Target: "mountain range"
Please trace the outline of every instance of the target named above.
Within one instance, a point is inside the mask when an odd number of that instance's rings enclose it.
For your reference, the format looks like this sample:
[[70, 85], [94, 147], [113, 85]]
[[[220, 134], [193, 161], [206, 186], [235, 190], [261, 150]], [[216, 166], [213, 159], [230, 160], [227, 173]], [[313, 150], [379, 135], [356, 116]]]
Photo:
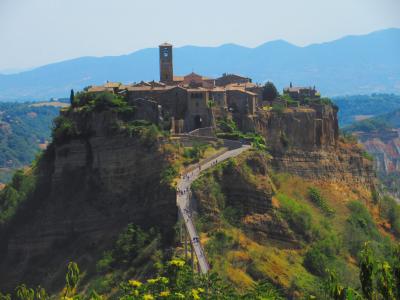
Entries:
[[[256, 82], [273, 81], [280, 89], [292, 82], [296, 85], [316, 85], [323, 94], [330, 96], [349, 94], [390, 93], [400, 93], [400, 29], [392, 28], [358, 36], [349, 36], [330, 42], [299, 47], [282, 40], [271, 41], [254, 48], [250, 48], [232, 44], [227, 44], [215, 47], [186, 46], [174, 49], [174, 73], [181, 76], [193, 71], [206, 76], [217, 77], [224, 73], [237, 73], [250, 77]], [[78, 90], [89, 85], [103, 83], [107, 81], [133, 82], [158, 79], [158, 48], [147, 48], [127, 55], [100, 57], [83, 57], [47, 65], [16, 74], [0, 75], [0, 101], [15, 100], [39, 100], [44, 98], [68, 96], [70, 89]]]

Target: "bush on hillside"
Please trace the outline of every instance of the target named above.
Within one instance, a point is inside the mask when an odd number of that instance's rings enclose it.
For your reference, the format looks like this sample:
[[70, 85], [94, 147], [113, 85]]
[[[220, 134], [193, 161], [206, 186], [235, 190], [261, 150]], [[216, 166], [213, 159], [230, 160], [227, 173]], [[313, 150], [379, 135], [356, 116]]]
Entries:
[[312, 244], [310, 248], [306, 252], [304, 260], [304, 266], [313, 274], [319, 276], [326, 276], [326, 269], [328, 268], [329, 264], [333, 262], [335, 258], [339, 253], [341, 248], [341, 244], [337, 236], [333, 235], [329, 235], [323, 239]]
[[318, 189], [313, 187], [309, 187], [308, 189], [308, 193], [310, 200], [328, 216], [332, 216], [335, 214], [335, 210], [329, 207], [325, 198], [323, 197]]
[[400, 237], [400, 205], [392, 198], [388, 196], [384, 196], [382, 199], [380, 207], [380, 212], [382, 217], [386, 219], [389, 223], [394, 234], [398, 237]]
[[127, 103], [125, 99], [119, 96], [109, 92], [93, 93], [81, 92], [76, 94], [73, 107], [81, 107], [83, 110], [88, 112], [93, 111], [99, 112], [108, 110], [112, 110], [124, 114], [130, 114], [134, 112], [134, 108]]
[[65, 143], [75, 136], [77, 135], [77, 131], [75, 125], [72, 120], [63, 116], [58, 116], [60, 117], [55, 118], [53, 122], [52, 138], [54, 143], [59, 144]]
[[0, 227], [4, 226], [16, 213], [21, 204], [25, 201], [33, 191], [35, 187], [36, 181], [36, 177], [32, 174], [27, 174], [22, 170], [18, 170], [14, 175], [11, 182], [0, 192]]
[[365, 242], [373, 240], [379, 242], [383, 240], [372, 217], [367, 208], [361, 202], [357, 201], [352, 201], [347, 205], [350, 211], [350, 215], [347, 220], [346, 225], [344, 237], [344, 243], [347, 247], [350, 253], [354, 256], [356, 256], [363, 246]]
[[225, 255], [227, 251], [233, 249], [236, 245], [234, 239], [226, 234], [224, 231], [217, 231], [212, 234], [212, 235], [209, 242], [206, 244], [206, 248], [207, 252], [208, 253], [212, 256], [217, 255]]
[[303, 205], [297, 201], [283, 194], [278, 194], [278, 199], [280, 203], [280, 212], [282, 213], [283, 217], [288, 223], [291, 229], [296, 233], [300, 235], [307, 240], [311, 240], [313, 236], [312, 227], [312, 216], [308, 208]]

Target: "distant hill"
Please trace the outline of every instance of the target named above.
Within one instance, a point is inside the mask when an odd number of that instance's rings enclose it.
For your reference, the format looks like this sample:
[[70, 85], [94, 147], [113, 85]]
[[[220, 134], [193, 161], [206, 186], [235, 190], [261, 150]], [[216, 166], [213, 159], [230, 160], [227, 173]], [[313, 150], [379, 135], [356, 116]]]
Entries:
[[[249, 48], [232, 44], [228, 44], [217, 47], [203, 47], [187, 46], [175, 49], [174, 56], [175, 74], [185, 74], [192, 71], [214, 77], [220, 76], [224, 72], [241, 74], [251, 77], [257, 82], [272, 80], [280, 89], [292, 81], [297, 85], [316, 85], [323, 94], [331, 95], [382, 93], [400, 93], [400, 29], [388, 29], [361, 36], [350, 36], [330, 42], [303, 47], [299, 47], [281, 40], [269, 42], [254, 48]], [[70, 88], [80, 89], [88, 85], [103, 83], [107, 80], [113, 81], [130, 82], [158, 79], [158, 48], [152, 48], [138, 51], [128, 55], [109, 57], [84, 57], [48, 65], [17, 74], [0, 75], [0, 100], [33, 99], [68, 96]]]
[[65, 103], [53, 102], [45, 103], [0, 103], [0, 182], [7, 180], [11, 175], [13, 169], [27, 165], [31, 163], [36, 153], [39, 151], [40, 147], [44, 147], [49, 140], [50, 136], [52, 121], [59, 113], [60, 107], [65, 105]]
[[[343, 96], [335, 97], [332, 99], [339, 108], [339, 124], [341, 127], [346, 126], [358, 121], [392, 112], [397, 109], [400, 109], [400, 95], [390, 94], [373, 94], [371, 95], [361, 95]], [[362, 125], [367, 123], [360, 123], [357, 125]]]

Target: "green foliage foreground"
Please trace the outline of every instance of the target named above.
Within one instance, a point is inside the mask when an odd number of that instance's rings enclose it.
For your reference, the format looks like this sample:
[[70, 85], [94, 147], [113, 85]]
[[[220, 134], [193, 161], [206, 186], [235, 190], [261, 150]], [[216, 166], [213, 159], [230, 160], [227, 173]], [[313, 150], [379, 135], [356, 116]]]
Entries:
[[[190, 266], [184, 261], [180, 259], [173, 259], [162, 267], [162, 270], [158, 276], [142, 281], [132, 279], [121, 283], [116, 294], [117, 298], [123, 300], [132, 300], [141, 299], [145, 300], [164, 299], [192, 299], [196, 300], [205, 299], [265, 299], [278, 300], [283, 299], [271, 284], [265, 282], [261, 282], [255, 285], [250, 291], [243, 293], [239, 293], [231, 286], [226, 284], [214, 273], [207, 275], [203, 275], [193, 272]], [[108, 295], [100, 295], [96, 291], [92, 290], [86, 293], [78, 293], [79, 283], [82, 278], [82, 274], [77, 264], [71, 261], [67, 266], [66, 282], [64, 290], [59, 294], [50, 297], [65, 300], [102, 299], [108, 298]], [[14, 295], [0, 293], [0, 300], [10, 300], [15, 298], [20, 300], [51, 299], [45, 290], [39, 286], [35, 289], [27, 287], [24, 283], [15, 289]]]
[[380, 299], [391, 300], [400, 299], [400, 246], [393, 250], [392, 256], [388, 257], [387, 260], [378, 260], [374, 255], [369, 243], [365, 243], [364, 247], [360, 254], [360, 272], [359, 277], [361, 285], [361, 290], [355, 290], [349, 287], [339, 284], [336, 275], [328, 270], [330, 276], [326, 283], [325, 291], [330, 298], [337, 300], [366, 299], [371, 300]]

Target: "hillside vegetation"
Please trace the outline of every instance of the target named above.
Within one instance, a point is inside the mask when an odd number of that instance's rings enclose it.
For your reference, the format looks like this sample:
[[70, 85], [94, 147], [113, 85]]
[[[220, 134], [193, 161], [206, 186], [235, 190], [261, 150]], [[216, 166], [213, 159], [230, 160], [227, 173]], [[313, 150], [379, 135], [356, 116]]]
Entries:
[[[393, 239], [400, 239], [400, 207], [388, 197], [374, 201], [368, 189], [340, 184], [303, 179], [289, 174], [277, 173], [264, 167], [262, 155], [254, 153], [245, 155], [215, 168], [197, 180], [193, 190], [201, 205], [198, 220], [198, 226], [210, 261], [214, 269], [226, 280], [244, 291], [260, 279], [266, 279], [290, 298], [303, 298], [330, 299], [325, 285], [334, 276], [339, 283], [362, 293], [359, 278], [360, 254], [367, 242], [374, 254], [374, 260], [382, 262], [393, 255]], [[268, 195], [272, 194], [271, 201], [268, 205]], [[330, 296], [335, 299], [354, 299], [336, 297]], [[389, 217], [391, 210], [396, 216]], [[266, 205], [270, 208], [262, 209]]]
[[336, 97], [332, 98], [333, 102], [339, 107], [339, 124], [342, 128], [358, 121], [360, 121], [364, 118], [369, 118], [388, 113], [391, 113], [396, 110], [400, 109], [400, 95], [392, 94], [373, 94], [369, 95], [358, 95], [344, 96]]
[[0, 182], [9, 178], [10, 169], [19, 168], [30, 164], [40, 149], [40, 144], [45, 144], [50, 140], [51, 128], [53, 119], [58, 115], [60, 107], [55, 106], [50, 103], [47, 105], [41, 105], [30, 103], [19, 103], [7, 102], [5, 103], [0, 103]]

